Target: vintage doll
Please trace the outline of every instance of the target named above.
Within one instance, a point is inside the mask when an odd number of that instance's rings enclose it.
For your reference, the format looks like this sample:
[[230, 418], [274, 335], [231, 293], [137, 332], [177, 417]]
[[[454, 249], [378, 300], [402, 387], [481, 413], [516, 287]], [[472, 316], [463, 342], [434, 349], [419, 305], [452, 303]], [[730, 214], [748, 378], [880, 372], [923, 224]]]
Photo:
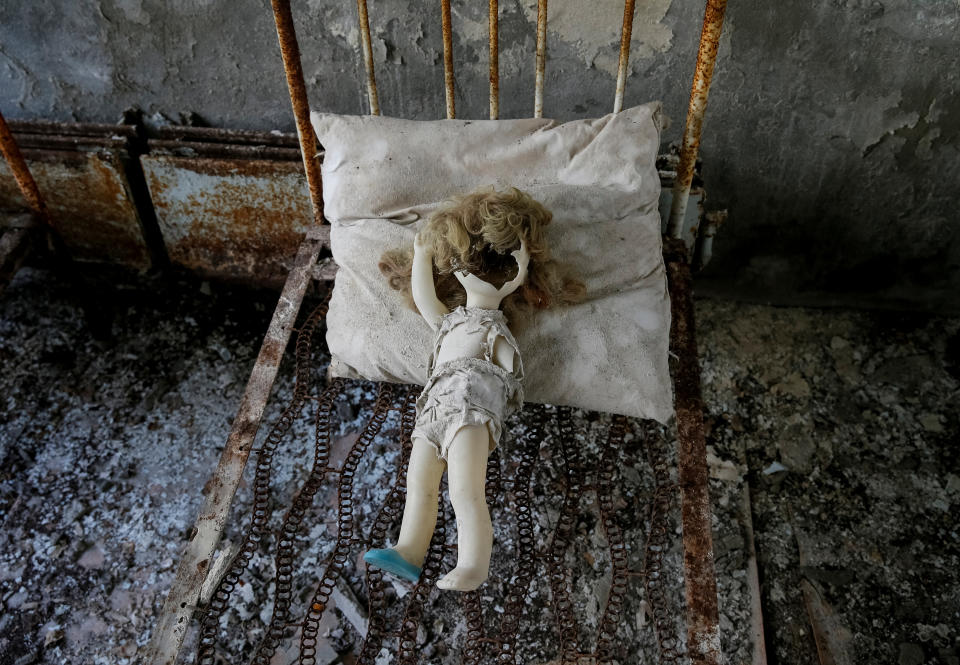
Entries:
[[398, 541], [393, 548], [367, 551], [364, 558], [369, 563], [408, 580], [417, 581], [436, 524], [440, 481], [445, 467], [458, 530], [458, 558], [456, 567], [437, 582], [439, 588], [466, 591], [474, 590], [487, 579], [493, 534], [484, 488], [487, 457], [500, 441], [504, 419], [523, 405], [523, 367], [519, 350], [500, 307], [502, 303], [511, 317], [522, 316], [525, 310], [575, 302], [583, 298], [584, 284], [564, 274], [551, 258], [544, 231], [552, 216], [546, 208], [522, 191], [497, 192], [490, 188], [459, 197], [435, 212], [416, 236], [413, 249], [386, 252], [378, 265], [392, 287], [403, 294], [436, 333], [426, 384], [418, 400], [408, 474], [406, 502]]

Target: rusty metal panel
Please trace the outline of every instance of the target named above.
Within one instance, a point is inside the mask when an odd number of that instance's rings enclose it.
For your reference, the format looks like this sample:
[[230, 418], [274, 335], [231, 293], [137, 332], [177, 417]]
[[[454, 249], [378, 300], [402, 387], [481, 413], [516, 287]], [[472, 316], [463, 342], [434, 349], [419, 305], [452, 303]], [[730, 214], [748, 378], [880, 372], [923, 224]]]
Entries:
[[[63, 241], [74, 260], [116, 263], [139, 270], [146, 270], [152, 264], [141, 222], [130, 191], [130, 186], [125, 173], [125, 164], [128, 154], [121, 139], [115, 141], [78, 138], [24, 136], [17, 133], [17, 139], [23, 149], [23, 154], [50, 213], [52, 227]], [[0, 163], [0, 209], [23, 211], [29, 207], [6, 163]]]
[[302, 163], [297, 160], [278, 160], [177, 155], [154, 149], [155, 143], [150, 141], [151, 152], [140, 159], [157, 217], [158, 224], [171, 262], [210, 277], [268, 285], [278, 285], [283, 283], [304, 233], [313, 225], [309, 193]]

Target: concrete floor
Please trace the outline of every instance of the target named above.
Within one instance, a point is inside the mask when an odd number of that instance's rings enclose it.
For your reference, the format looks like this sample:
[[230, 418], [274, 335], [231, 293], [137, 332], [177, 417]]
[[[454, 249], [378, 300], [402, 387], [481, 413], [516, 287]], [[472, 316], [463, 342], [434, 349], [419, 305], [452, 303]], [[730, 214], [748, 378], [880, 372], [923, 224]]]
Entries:
[[[748, 489], [758, 554], [767, 654], [770, 663], [818, 663], [813, 626], [829, 627], [825, 642], [837, 663], [957, 663], [960, 650], [960, 542], [956, 516], [960, 499], [960, 413], [960, 321], [915, 314], [768, 307], [700, 300], [697, 309], [713, 479], [711, 483], [724, 648], [730, 663], [751, 663], [747, 523], [740, 501]], [[0, 361], [5, 399], [0, 404], [0, 663], [135, 663], [149, 636], [201, 497], [200, 491], [221, 450], [276, 296], [175, 277], [134, 279], [101, 272], [70, 275], [25, 268], [0, 301]], [[242, 655], [269, 616], [270, 558], [262, 555], [253, 561], [251, 583], [239, 588], [225, 627], [225, 646]], [[338, 608], [323, 625], [325, 662], [347, 662], [356, 630], [349, 590], [363, 592], [350, 578]], [[278, 458], [276, 514], [309, 464], [309, 423], [296, 425], [293, 448]], [[652, 662], [653, 637], [637, 594], [620, 637], [633, 646], [622, 662]], [[451, 619], [426, 626], [423, 650], [429, 662], [451, 662], [463, 626]], [[337, 445], [341, 451], [369, 411], [370, 386], [358, 385], [341, 408]], [[397, 422], [391, 416], [363, 473], [372, 479], [391, 474]], [[639, 461], [626, 457], [618, 506], [641, 505], [648, 484]], [[238, 543], [250, 501], [246, 485], [225, 538]], [[361, 494], [361, 519], [374, 510], [386, 490], [375, 484]], [[680, 597], [677, 547], [668, 553], [671, 597]], [[306, 552], [301, 565], [316, 569], [326, 550], [322, 544]], [[540, 493], [548, 497], [556, 474], [547, 460]], [[280, 403], [290, 394], [289, 366], [276, 386]], [[321, 519], [304, 539], [322, 542], [328, 525]], [[448, 596], [434, 603], [438, 618], [457, 606]], [[604, 420], [580, 413], [582, 427], [600, 430]], [[595, 618], [599, 601], [581, 607], [586, 623]], [[548, 595], [535, 590], [530, 607], [548, 603]], [[596, 529], [584, 521], [584, 542], [596, 540]], [[642, 533], [643, 519], [623, 524]], [[592, 596], [602, 600], [602, 578]]]

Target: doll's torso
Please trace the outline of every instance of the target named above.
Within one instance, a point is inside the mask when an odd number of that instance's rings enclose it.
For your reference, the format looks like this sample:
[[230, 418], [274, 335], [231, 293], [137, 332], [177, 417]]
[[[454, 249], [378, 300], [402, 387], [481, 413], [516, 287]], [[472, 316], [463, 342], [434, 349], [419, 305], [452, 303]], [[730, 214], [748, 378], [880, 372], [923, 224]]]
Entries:
[[[523, 392], [521, 382], [523, 375], [522, 363], [515, 340], [507, 327], [503, 313], [498, 310], [459, 307], [444, 316], [438, 329], [434, 350], [429, 362], [427, 383], [417, 402], [417, 421], [411, 437], [423, 439], [435, 447], [441, 459], [445, 459], [454, 435], [464, 425], [486, 425], [490, 433], [490, 450], [496, 446], [501, 436], [503, 419], [523, 406]], [[506, 357], [512, 366], [508, 369], [494, 362], [498, 339]]]
[[505, 318], [501, 310], [460, 306], [444, 316], [438, 330], [430, 368], [450, 361], [469, 358], [481, 358], [521, 377], [523, 368], [519, 366], [520, 359], [515, 340], [507, 327]]

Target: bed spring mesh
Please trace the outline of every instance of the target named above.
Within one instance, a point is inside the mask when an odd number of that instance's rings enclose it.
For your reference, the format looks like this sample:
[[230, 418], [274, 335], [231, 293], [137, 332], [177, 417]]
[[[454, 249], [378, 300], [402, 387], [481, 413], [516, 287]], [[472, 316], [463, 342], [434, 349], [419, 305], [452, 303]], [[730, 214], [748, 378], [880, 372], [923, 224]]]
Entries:
[[[643, 594], [649, 609], [662, 663], [675, 663], [683, 656], [671, 616], [680, 611], [663, 585], [663, 557], [671, 542], [667, 519], [675, 494], [665, 448], [649, 426], [641, 426], [632, 438], [635, 420], [613, 415], [599, 443], [599, 456], [584, 455], [583, 435], [575, 430], [572, 408], [526, 404], [519, 425], [505, 435], [505, 442], [488, 459], [486, 494], [489, 506], [500, 509], [494, 519], [513, 519], [514, 536], [508, 557], [512, 570], [491, 570], [506, 581], [495, 613], [480, 591], [457, 594], [465, 632], [453, 647], [464, 665], [519, 664], [518, 639], [527, 630], [555, 629], [557, 662], [570, 665], [626, 663], [632, 660], [618, 639], [628, 594]], [[316, 307], [299, 328], [296, 344], [295, 384], [292, 397], [257, 450], [251, 514], [241, 544], [200, 615], [196, 663], [241, 662], [218, 651], [218, 636], [233, 593], [255, 554], [267, 548], [275, 453], [309, 403], [315, 403], [313, 467], [295, 493], [272, 540], [274, 565], [272, 613], [249, 663], [269, 665], [283, 641], [299, 634], [298, 662], [302, 665], [317, 665], [320, 624], [338, 580], [366, 548], [388, 546], [388, 535], [399, 525], [403, 508], [418, 386], [378, 383], [370, 417], [338, 467], [331, 466], [331, 442], [338, 403], [348, 400], [353, 381], [333, 379], [314, 396], [311, 383], [322, 374], [315, 365], [314, 343], [328, 309], [325, 302]], [[454, 516], [441, 488], [437, 525], [419, 581], [403, 598], [393, 598], [383, 572], [369, 565], [361, 572], [366, 599], [366, 633], [353, 650], [359, 665], [381, 664], [384, 647], [393, 655], [389, 662], [412, 665], [420, 661], [419, 629], [425, 621], [437, 579], [456, 559], [456, 546], [448, 543]], [[605, 540], [610, 584], [593, 635], [586, 637], [569, 554], [575, 540], [584, 497], [589, 495]], [[614, 495], [625, 447], [636, 446], [638, 437], [655, 480], [644, 543], [626, 543]], [[355, 502], [356, 485], [367, 480], [356, 473], [371, 444], [380, 433], [392, 410], [397, 414], [398, 465], [384, 499], [364, 534]], [[297, 535], [310, 526], [316, 495], [335, 482], [337, 492], [335, 545], [322, 564], [307, 605], [295, 613], [296, 587], [308, 583], [309, 571], [295, 571]], [[559, 461], [563, 492], [552, 499], [560, 512], [537, 544], [534, 490], [537, 461], [549, 457]], [[531, 590], [536, 583], [549, 587], [549, 617], [525, 612]], [[630, 570], [630, 546], [643, 549], [641, 570]]]

